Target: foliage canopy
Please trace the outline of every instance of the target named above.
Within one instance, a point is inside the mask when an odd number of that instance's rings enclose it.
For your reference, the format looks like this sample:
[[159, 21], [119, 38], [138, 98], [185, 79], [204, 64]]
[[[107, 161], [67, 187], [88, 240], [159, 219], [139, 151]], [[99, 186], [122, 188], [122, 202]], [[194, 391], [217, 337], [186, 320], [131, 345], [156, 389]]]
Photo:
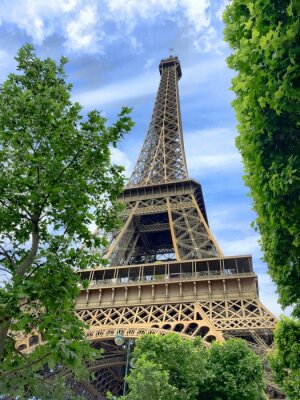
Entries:
[[[235, 141], [241, 152], [246, 171], [245, 180], [250, 189], [254, 207], [257, 214], [256, 225], [261, 234], [261, 242], [265, 260], [268, 264], [270, 274], [277, 286], [279, 300], [283, 307], [294, 306], [293, 315], [299, 318], [300, 314], [300, 145], [299, 115], [300, 72], [300, 17], [300, 4], [298, 0], [233, 0], [227, 7], [224, 14], [225, 30], [225, 39], [234, 51], [228, 59], [228, 65], [239, 72], [232, 82], [232, 87], [236, 95], [233, 105], [237, 115], [239, 135]], [[290, 398], [295, 400], [299, 395], [299, 349], [293, 341], [299, 339], [299, 321], [284, 319], [278, 325], [275, 335], [275, 350], [269, 361], [276, 381]]]
[[234, 0], [227, 6], [224, 16], [225, 28], [224, 37], [234, 51], [227, 59], [229, 66], [239, 72], [232, 82], [232, 87], [236, 95], [233, 105], [237, 116], [239, 135], [236, 142], [241, 153], [245, 167], [245, 181], [250, 189], [254, 207], [257, 214], [256, 225], [261, 234], [261, 242], [265, 260], [268, 264], [270, 273], [277, 286], [282, 306], [294, 305], [294, 315], [300, 315], [300, 182], [299, 81], [300, 61], [299, 57], [300, 43], [299, 27], [300, 21], [299, 17], [300, 9], [298, 0]]
[[210, 348], [205, 347], [199, 339], [191, 340], [185, 340], [174, 332], [165, 336], [155, 335], [144, 335], [138, 339], [133, 355], [135, 367], [130, 373], [127, 379], [129, 390], [128, 394], [123, 398], [127, 400], [142, 400], [146, 399], [157, 400], [253, 400], [265, 399], [262, 365], [258, 356], [253, 353], [244, 341], [240, 339], [228, 340], [223, 344], [213, 343]]
[[282, 318], [277, 325], [275, 332], [275, 351], [270, 355], [269, 359], [275, 380], [290, 400], [298, 400], [300, 392], [300, 321], [287, 318]]
[[[39, 59], [29, 44], [20, 49], [16, 58], [18, 73], [10, 74], [0, 89], [0, 266], [3, 280], [0, 289], [0, 392], [21, 398], [54, 399], [53, 387], [59, 389], [59, 385], [47, 382], [39, 372], [44, 370], [49, 371], [56, 365], [67, 368], [77, 375], [84, 373], [84, 361], [97, 355], [85, 338], [82, 324], [74, 315], [74, 302], [79, 291], [78, 279], [73, 269], [92, 267], [101, 263], [101, 257], [90, 250], [106, 245], [106, 240], [91, 233], [90, 227], [93, 223], [103, 231], [112, 230], [118, 222], [118, 206], [114, 203], [123, 188], [123, 168], [112, 164], [110, 158], [110, 148], [134, 125], [128, 115], [129, 109], [123, 108], [116, 122], [110, 127], [106, 127], [106, 119], [97, 111], [91, 111], [84, 119], [81, 113], [81, 105], [71, 102], [71, 85], [67, 83], [64, 68], [67, 60], [63, 57], [58, 65], [50, 58], [43, 60]], [[28, 354], [21, 353], [16, 347], [16, 340], [23, 334], [27, 335], [32, 333], [42, 335], [44, 342]], [[63, 382], [61, 388], [66, 393]], [[61, 380], [58, 374], [57, 381]]]

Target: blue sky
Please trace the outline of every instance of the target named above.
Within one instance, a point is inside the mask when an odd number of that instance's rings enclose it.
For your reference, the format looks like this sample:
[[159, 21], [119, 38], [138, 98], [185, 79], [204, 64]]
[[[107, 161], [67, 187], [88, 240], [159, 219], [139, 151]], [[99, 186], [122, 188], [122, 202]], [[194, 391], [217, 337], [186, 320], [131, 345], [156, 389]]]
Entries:
[[240, 156], [234, 145], [234, 139], [237, 134], [235, 116], [230, 104], [235, 95], [229, 89], [234, 72], [227, 68], [225, 59], [229, 54], [229, 49], [222, 39], [223, 24], [220, 18], [226, 2], [221, 0], [17, 0], [0, 0], [0, 82], [16, 68], [14, 57], [19, 47], [28, 42], [34, 45], [39, 56], [58, 59], [62, 54], [68, 57], [67, 73], [73, 85], [73, 98], [84, 106], [84, 112], [93, 109], [100, 109], [111, 123], [123, 104], [133, 108], [132, 116], [136, 124], [132, 132], [126, 136], [113, 153], [113, 160], [124, 165], [129, 175], [138, 156], [150, 119], [159, 81], [158, 65], [161, 58], [168, 56], [170, 47], [181, 61], [183, 76], [179, 84], [185, 146], [190, 177], [200, 181], [203, 188], [210, 226], [225, 255], [252, 254], [255, 270], [259, 277], [260, 299], [276, 316], [281, 312], [274, 286], [267, 274], [258, 243], [259, 236], [249, 225], [256, 218], [251, 208], [251, 200], [247, 195], [247, 190], [242, 181], [243, 169]]

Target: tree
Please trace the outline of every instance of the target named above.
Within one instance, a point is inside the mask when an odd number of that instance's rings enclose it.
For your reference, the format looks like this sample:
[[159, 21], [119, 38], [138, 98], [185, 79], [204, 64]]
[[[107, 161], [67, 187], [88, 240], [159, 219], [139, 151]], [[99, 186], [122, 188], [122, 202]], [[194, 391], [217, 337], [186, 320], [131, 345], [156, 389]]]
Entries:
[[240, 339], [231, 339], [222, 344], [214, 342], [208, 351], [209, 355], [210, 384], [206, 397], [200, 396], [198, 400], [223, 399], [229, 400], [242, 399], [252, 399], [254, 400], [267, 399], [263, 392], [264, 385], [263, 376], [263, 370], [261, 361], [257, 355], [250, 349], [244, 340]]
[[282, 389], [287, 396], [289, 400], [295, 400], [299, 399], [300, 387], [300, 322], [297, 320], [286, 318], [282, 318], [278, 324], [275, 331], [275, 351], [269, 356], [270, 365], [272, 369], [275, 381]]
[[[268, 264], [270, 274], [277, 286], [279, 300], [283, 307], [290, 305], [294, 307], [293, 315], [300, 317], [300, 201], [300, 180], [299, 89], [299, 9], [299, 0], [256, 0], [250, 1], [234, 0], [227, 6], [224, 16], [225, 28], [224, 35], [234, 52], [228, 59], [228, 66], [238, 71], [238, 75], [234, 78], [232, 87], [236, 94], [236, 98], [233, 103], [239, 123], [238, 127], [239, 133], [236, 143], [242, 155], [246, 171], [245, 182], [249, 186], [255, 210], [257, 214], [256, 227], [261, 232], [261, 242], [265, 260]], [[290, 397], [295, 395], [292, 388], [299, 388], [299, 364], [290, 361], [289, 353], [293, 346], [291, 338], [295, 333], [297, 322], [284, 319], [279, 325], [275, 334], [275, 351], [271, 358], [271, 365], [276, 381]]]
[[239, 72], [232, 82], [232, 88], [236, 95], [233, 105], [238, 121], [239, 135], [235, 141], [241, 153], [245, 168], [245, 183], [249, 186], [254, 208], [257, 214], [256, 226], [261, 235], [261, 243], [265, 261], [268, 263], [270, 275], [276, 284], [280, 301], [283, 307], [290, 305], [294, 306], [294, 315], [300, 315], [300, 229], [300, 180], [299, 89], [299, 42], [299, 0], [233, 0], [227, 7], [224, 14], [225, 29], [223, 34], [233, 51], [227, 60], [229, 67]]
[[133, 355], [135, 367], [130, 373], [127, 379], [129, 390], [128, 394], [123, 398], [127, 400], [142, 400], [146, 399], [157, 400], [261, 400], [266, 398], [263, 392], [264, 387], [262, 366], [259, 357], [254, 354], [242, 339], [229, 340], [223, 344], [213, 343], [210, 348], [205, 347], [199, 338], [192, 340], [186, 340], [174, 333], [165, 336], [153, 335], [144, 335], [138, 339]]
[[[2, 283], [0, 290], [0, 393], [16, 396], [21, 399], [32, 398], [53, 399], [55, 389], [67, 392], [64, 381], [59, 375], [49, 380], [45, 380], [45, 372], [50, 373], [55, 368], [67, 368], [77, 376], [83, 376], [85, 361], [99, 355], [90, 346], [84, 335], [84, 324], [77, 319], [74, 313], [74, 303], [79, 291], [79, 281], [73, 269], [92, 267], [102, 262], [100, 255], [90, 250], [106, 245], [105, 237], [94, 236], [90, 230], [90, 225], [95, 224], [103, 231], [109, 231], [118, 225], [118, 207], [116, 200], [123, 187], [123, 168], [111, 164], [109, 145], [116, 146], [117, 141], [134, 126], [128, 115], [129, 109], [123, 108], [114, 124], [108, 128], [105, 120], [98, 111], [91, 111], [85, 119], [81, 115], [81, 105], [71, 102], [71, 85], [67, 83], [64, 68], [67, 60], [62, 58], [59, 64], [48, 58], [44, 60], [39, 59], [29, 44], [20, 49], [16, 58], [18, 73], [10, 75], [0, 88], [0, 248]], [[16, 341], [22, 335], [41, 335], [43, 342], [26, 355], [16, 348]]]
[[[163, 336], [146, 334], [138, 339], [134, 352], [133, 357], [136, 361], [136, 368], [132, 369], [128, 381], [130, 392], [127, 399], [134, 400], [149, 398], [154, 400], [165, 399], [175, 400], [184, 399], [188, 400], [195, 399], [198, 392], [198, 387], [203, 386], [207, 375], [206, 369], [207, 359], [205, 349], [199, 340], [194, 341], [184, 340], [178, 335], [174, 333]], [[158, 388], [152, 392], [152, 384], [150, 387], [148, 377], [151, 371], [156, 371], [156, 378], [154, 386]], [[157, 392], [157, 398], [153, 397]], [[143, 387], [145, 392], [140, 391]]]

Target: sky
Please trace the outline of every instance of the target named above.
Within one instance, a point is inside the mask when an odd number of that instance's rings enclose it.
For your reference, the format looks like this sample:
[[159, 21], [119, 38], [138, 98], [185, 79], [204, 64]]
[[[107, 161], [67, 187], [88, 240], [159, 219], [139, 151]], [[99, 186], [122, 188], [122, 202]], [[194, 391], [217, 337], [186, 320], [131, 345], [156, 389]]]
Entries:
[[128, 177], [134, 166], [149, 124], [160, 78], [158, 68], [160, 60], [169, 56], [171, 47], [180, 60], [183, 75], [179, 83], [184, 139], [189, 176], [201, 182], [206, 204], [210, 227], [225, 255], [253, 255], [254, 271], [258, 274], [260, 299], [277, 317], [282, 311], [277, 301], [276, 289], [267, 273], [267, 267], [263, 261], [259, 243], [259, 235], [250, 225], [255, 218], [247, 188], [243, 184], [243, 167], [240, 155], [234, 144], [237, 133], [235, 116], [231, 105], [234, 95], [230, 88], [235, 71], [230, 70], [225, 63], [230, 51], [222, 36], [223, 27], [222, 14], [227, 0], [18, 0], [0, 0], [0, 83], [6, 79], [7, 74], [15, 70], [16, 64], [14, 57], [20, 47], [26, 43], [32, 43], [39, 57], [59, 59], [62, 55], [69, 59], [66, 69], [69, 81], [73, 84], [72, 96], [74, 101], [80, 102], [84, 108], [83, 113], [93, 109], [101, 110], [112, 124], [122, 106], [133, 107], [132, 116], [136, 126], [112, 152], [114, 162], [124, 165]]

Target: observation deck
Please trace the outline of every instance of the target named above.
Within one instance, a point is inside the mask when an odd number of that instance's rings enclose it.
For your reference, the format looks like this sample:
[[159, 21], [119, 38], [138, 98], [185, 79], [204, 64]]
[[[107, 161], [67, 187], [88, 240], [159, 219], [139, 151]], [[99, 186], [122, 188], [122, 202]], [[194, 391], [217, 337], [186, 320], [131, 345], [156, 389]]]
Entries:
[[151, 304], [171, 302], [198, 301], [205, 299], [236, 298], [251, 297], [258, 298], [257, 276], [253, 271], [251, 256], [240, 256], [236, 257], [224, 257], [184, 261], [157, 261], [156, 263], [125, 266], [103, 267], [90, 270], [77, 271], [81, 279], [89, 281], [88, 289], [82, 289], [76, 303], [76, 309], [104, 306], [112, 306], [130, 304]]

